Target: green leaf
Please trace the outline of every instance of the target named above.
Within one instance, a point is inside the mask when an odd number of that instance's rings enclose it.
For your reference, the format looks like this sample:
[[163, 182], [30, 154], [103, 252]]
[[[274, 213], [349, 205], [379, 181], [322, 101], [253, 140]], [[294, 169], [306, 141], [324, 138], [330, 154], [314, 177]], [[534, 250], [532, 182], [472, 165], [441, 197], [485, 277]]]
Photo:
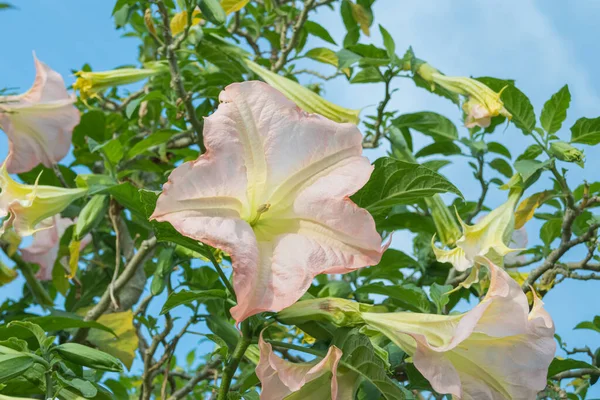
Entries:
[[399, 129], [408, 128], [416, 130], [424, 134], [432, 137], [436, 140], [454, 140], [458, 139], [458, 131], [455, 125], [447, 118], [434, 112], [416, 112], [418, 113], [403, 114], [392, 121], [392, 124]]
[[341, 378], [346, 385], [351, 384], [357, 384], [360, 376], [375, 387], [380, 392], [384, 399], [391, 400], [400, 400], [408, 398], [413, 398], [411, 393], [400, 386], [387, 376], [383, 360], [377, 356], [369, 338], [366, 335], [359, 333], [358, 329], [338, 329], [331, 344], [342, 350], [342, 365], [350, 370], [355, 376], [349, 376]]
[[504, 103], [505, 107], [512, 115], [511, 121], [526, 134], [530, 134], [533, 130], [535, 128], [536, 118], [532, 104], [526, 95], [514, 86], [508, 86], [502, 93], [501, 98]]
[[209, 21], [217, 25], [221, 25], [225, 23], [226, 19], [226, 14], [223, 8], [218, 0], [201, 0], [198, 5], [201, 11], [203, 16]]
[[543, 153], [543, 150], [541, 146], [537, 144], [533, 144], [533, 145], [528, 146], [524, 152], [520, 155], [517, 157], [516, 161], [525, 160], [532, 160], [536, 158], [541, 154]]
[[502, 91], [501, 98], [505, 107], [512, 115], [512, 122], [526, 134], [530, 134], [535, 127], [536, 119], [533, 107], [530, 101], [526, 95], [514, 86], [514, 81], [488, 77], [476, 78], [496, 92]]
[[579, 323], [574, 329], [584, 329], [593, 330], [600, 333], [600, 316], [595, 316], [597, 317], [594, 317], [593, 321], [587, 321]]
[[437, 313], [440, 314], [443, 312], [444, 308], [448, 303], [450, 299], [449, 298], [449, 293], [453, 289], [453, 285], [440, 285], [436, 283], [431, 284], [430, 294], [431, 298], [437, 309]]
[[97, 388], [90, 382], [83, 380], [79, 378], [67, 378], [63, 376], [59, 373], [55, 373], [59, 381], [65, 386], [71, 387], [75, 389], [81, 393], [83, 397], [87, 398], [91, 398], [96, 396], [98, 392]]
[[495, 142], [488, 142], [487, 145], [488, 151], [491, 152], [502, 155], [509, 159], [512, 158], [510, 151], [503, 145], [499, 143]]
[[225, 290], [215, 289], [210, 290], [194, 291], [183, 290], [169, 294], [169, 295], [160, 313], [162, 315], [174, 308], [178, 306], [196, 301], [202, 302], [207, 300], [220, 299], [225, 300], [227, 297]]
[[379, 25], [379, 27], [383, 40], [384, 46], [387, 50], [388, 56], [390, 59], [394, 59], [395, 55], [395, 43], [392, 37], [386, 29], [381, 25]]
[[378, 294], [386, 296], [393, 300], [394, 304], [406, 310], [415, 312], [428, 313], [431, 311], [431, 304], [427, 295], [421, 288], [412, 284], [396, 285], [384, 285], [380, 283], [374, 283], [361, 286], [356, 291], [356, 293]]
[[559, 373], [570, 370], [578, 369], [587, 368], [595, 369], [596, 367], [586, 362], [569, 358], [565, 359], [559, 358], [554, 358], [549, 367], [547, 377], [550, 378], [554, 376]]
[[540, 237], [546, 246], [550, 246], [553, 241], [560, 236], [561, 229], [562, 223], [562, 218], [554, 218], [547, 221], [542, 227], [540, 231]]
[[334, 45], [338, 45], [335, 41], [324, 27], [317, 23], [313, 21], [307, 20], [304, 25], [304, 26], [308, 33], [321, 39]]
[[336, 53], [339, 61], [338, 68], [341, 70], [350, 67], [363, 58], [361, 56], [347, 49], [343, 49]]
[[383, 78], [378, 68], [372, 66], [366, 67], [362, 69], [351, 79], [351, 83], [356, 84], [373, 83], [382, 82]]
[[583, 117], [577, 120], [575, 124], [571, 128], [571, 143], [578, 143], [590, 145], [597, 145], [600, 141], [600, 117], [595, 118], [591, 119]]
[[437, 141], [420, 149], [415, 155], [416, 158], [424, 157], [436, 154], [440, 154], [448, 156], [451, 155], [462, 154], [461, 148], [452, 141]]
[[496, 158], [490, 162], [490, 167], [491, 167], [503, 175], [508, 178], [512, 178], [513, 172], [511, 165], [505, 160], [500, 158]]
[[521, 175], [524, 181], [526, 181], [538, 171], [548, 166], [551, 162], [551, 159], [543, 162], [535, 160], [519, 160], [514, 163], [515, 168]]
[[319, 47], [321, 48], [314, 48], [305, 53], [305, 57], [307, 57], [320, 62], [332, 65], [338, 68], [338, 56], [334, 51], [327, 48]]
[[38, 342], [41, 348], [45, 350], [45, 343], [47, 338], [45, 333], [43, 329], [38, 325], [34, 323], [25, 321], [14, 321], [8, 324], [8, 328], [15, 327], [19, 327], [31, 332]]
[[69, 316], [50, 315], [46, 316], [29, 318], [26, 321], [40, 326], [44, 331], [49, 332], [77, 328], [93, 328], [108, 332], [116, 336], [115, 332], [110, 328], [95, 321], [84, 321], [81, 317], [77, 316], [67, 317]]
[[143, 153], [150, 148], [167, 142], [175, 135], [175, 131], [166, 130], [168, 131], [158, 131], [154, 132], [149, 136], [138, 142], [129, 149], [127, 153], [127, 158], [132, 158], [137, 156]]
[[90, 331], [86, 339], [100, 350], [110, 355], [119, 359], [127, 368], [131, 368], [139, 343], [137, 333], [132, 321], [134, 317], [132, 311], [128, 310], [123, 312], [118, 312], [102, 315], [98, 320], [98, 322], [110, 328], [115, 332], [116, 336], [107, 332], [96, 330]]
[[390, 248], [384, 252], [384, 253], [379, 264], [370, 268], [366, 268], [359, 270], [359, 275], [365, 277], [368, 281], [376, 279], [387, 279], [393, 282], [403, 279], [404, 276], [400, 269], [403, 268], [419, 268], [419, 263], [410, 256], [399, 250]]
[[369, 182], [358, 192], [352, 198], [359, 206], [367, 209], [371, 212], [381, 211], [400, 204], [409, 204], [426, 197], [430, 197], [437, 193], [451, 192], [463, 197], [457, 188], [441, 175], [418, 164], [409, 163], [385, 157], [376, 160], [374, 164], [375, 168]]
[[552, 134], [560, 130], [562, 124], [566, 118], [571, 99], [571, 95], [569, 91], [568, 85], [565, 85], [545, 103], [540, 116], [540, 122], [543, 128], [548, 134]]
[[0, 383], [6, 382], [22, 374], [34, 364], [33, 358], [26, 354], [19, 353], [21, 354], [10, 354], [0, 355]]

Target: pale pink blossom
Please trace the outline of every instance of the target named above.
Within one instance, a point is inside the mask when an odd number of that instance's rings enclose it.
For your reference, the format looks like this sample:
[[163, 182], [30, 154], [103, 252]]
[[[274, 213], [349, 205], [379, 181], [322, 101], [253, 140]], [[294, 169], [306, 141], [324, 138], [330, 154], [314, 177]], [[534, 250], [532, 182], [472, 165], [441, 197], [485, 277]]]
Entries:
[[173, 171], [158, 200], [152, 219], [170, 222], [181, 234], [221, 249], [232, 256], [233, 284], [239, 302], [230, 312], [238, 322], [261, 311], [279, 311], [297, 301], [307, 291], [315, 275], [345, 273], [379, 262], [381, 255], [381, 239], [370, 214], [353, 203], [349, 198], [367, 182], [373, 168], [362, 154], [362, 136], [355, 125], [334, 122], [320, 116], [304, 112], [279, 92], [265, 83], [254, 81], [229, 85], [220, 95], [220, 104], [216, 113], [205, 119], [204, 138], [207, 152], [195, 161], [183, 164]]
[[467, 313], [453, 316], [410, 313], [362, 313], [362, 317], [370, 327], [385, 335], [411, 355], [415, 366], [439, 393], [450, 394], [461, 400], [520, 400], [535, 399], [537, 392], [545, 388], [548, 368], [554, 356], [556, 345], [554, 339], [554, 324], [548, 313], [543, 309], [541, 300], [534, 296], [535, 304], [530, 312], [527, 298], [517, 283], [502, 269], [487, 261], [491, 275], [490, 289], [482, 301]]
[[330, 381], [330, 385], [326, 388], [325, 382], [321, 382], [317, 390], [311, 390], [310, 398], [314, 400], [326, 399], [337, 400], [347, 399], [354, 391], [352, 383], [346, 388], [338, 388], [337, 370], [343, 352], [335, 346], [330, 347], [325, 357], [312, 362], [300, 363], [295, 363], [282, 359], [274, 353], [271, 344], [264, 342], [262, 332], [259, 339], [260, 359], [256, 369], [256, 374], [262, 384], [260, 400], [282, 400], [292, 394], [300, 391], [306, 384], [319, 378], [326, 374], [331, 373]]
[[[62, 217], [56, 214], [56, 216], [48, 218], [43, 221], [38, 225], [38, 229], [33, 235], [33, 241], [30, 246], [21, 249], [22, 258], [27, 262], [39, 265], [39, 269], [36, 275], [37, 279], [44, 281], [52, 280], [52, 271], [57, 258], [60, 245], [60, 240], [63, 234], [74, 222], [72, 219]], [[81, 240], [80, 249], [85, 248], [91, 241], [91, 236], [88, 235]], [[60, 261], [67, 266], [66, 258]]]
[[80, 113], [73, 105], [75, 99], [67, 93], [63, 79], [59, 74], [34, 57], [36, 72], [36, 77], [32, 87], [23, 94], [15, 96], [0, 96], [0, 128], [7, 134], [9, 141], [9, 154], [6, 162], [6, 166], [9, 173], [20, 173], [29, 171], [40, 163], [47, 167], [51, 167], [66, 156], [70, 148], [73, 129], [80, 121]]

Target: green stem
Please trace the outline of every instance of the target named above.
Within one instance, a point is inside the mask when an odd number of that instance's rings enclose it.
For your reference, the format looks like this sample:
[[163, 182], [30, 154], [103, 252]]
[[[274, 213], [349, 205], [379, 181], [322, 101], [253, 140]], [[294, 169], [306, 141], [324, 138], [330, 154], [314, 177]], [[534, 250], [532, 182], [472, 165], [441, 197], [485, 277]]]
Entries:
[[45, 373], [46, 394], [46, 399], [54, 399], [53, 388], [52, 371], [48, 369]]
[[266, 340], [266, 342], [270, 343], [272, 346], [282, 348], [298, 351], [317, 356], [321, 357], [325, 357], [325, 353], [321, 352], [322, 351], [315, 350], [297, 345], [289, 343], [271, 340]]
[[249, 324], [247, 319], [246, 321], [242, 322], [242, 336], [239, 340], [225, 368], [221, 379], [221, 383], [218, 394], [217, 400], [227, 400], [230, 386], [236, 371], [247, 349], [252, 342], [252, 338], [249, 334]]
[[231, 283], [227, 277], [224, 273], [218, 262], [211, 251], [208, 251], [208, 256], [224, 284], [235, 300], [237, 301], [236, 297], [235, 292]]
[[53, 306], [54, 302], [46, 290], [35, 276], [32, 270], [30, 265], [23, 260], [19, 255], [15, 254], [10, 257], [16, 264], [17, 268], [21, 271], [26, 282], [29, 288], [33, 294], [39, 304], [43, 306]]

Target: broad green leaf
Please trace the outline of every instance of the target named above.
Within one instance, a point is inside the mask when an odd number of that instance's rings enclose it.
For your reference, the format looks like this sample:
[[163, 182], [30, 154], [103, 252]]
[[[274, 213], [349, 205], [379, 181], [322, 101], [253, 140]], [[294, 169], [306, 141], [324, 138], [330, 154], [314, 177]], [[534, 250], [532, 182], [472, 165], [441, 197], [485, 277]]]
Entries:
[[339, 377], [347, 385], [352, 383], [357, 384], [359, 377], [365, 380], [377, 388], [385, 400], [401, 400], [409, 398], [413, 398], [412, 394], [405, 389], [401, 387], [394, 381], [387, 376], [385, 364], [381, 357], [377, 356], [369, 338], [365, 335], [360, 333], [358, 329], [351, 329], [343, 328], [337, 330], [334, 338], [332, 344], [342, 350], [342, 364], [339, 369], [349, 369], [355, 376]]
[[512, 122], [526, 134], [530, 134], [535, 127], [536, 119], [533, 107], [530, 101], [526, 95], [514, 86], [508, 86], [502, 93], [501, 98], [504, 103], [505, 107], [512, 115]]
[[384, 157], [375, 161], [373, 173], [368, 183], [358, 192], [352, 198], [359, 206], [367, 209], [371, 212], [381, 211], [400, 204], [409, 204], [426, 197], [430, 197], [437, 193], [454, 193], [462, 197], [459, 190], [441, 175], [418, 164], [413, 164]]
[[73, 316], [71, 317], [59, 315], [49, 315], [47, 316], [28, 318], [26, 321], [40, 326], [44, 331], [49, 332], [77, 328], [89, 328], [98, 329], [115, 335], [114, 330], [95, 321], [84, 321], [80, 316]]
[[536, 158], [541, 154], [543, 153], [543, 150], [541, 146], [537, 144], [533, 144], [533, 145], [528, 146], [522, 154], [517, 157], [516, 161], [525, 160], [532, 160]]
[[383, 78], [378, 68], [371, 66], [367, 66], [359, 71], [351, 80], [351, 83], [355, 84], [368, 83], [373, 83], [382, 82]]
[[502, 155], [509, 159], [512, 158], [510, 151], [503, 145], [499, 143], [495, 142], [488, 142], [487, 145], [488, 151], [491, 152]]
[[98, 320], [99, 323], [113, 330], [116, 336], [104, 331], [94, 330], [90, 331], [87, 340], [94, 345], [100, 350], [109, 354], [119, 359], [130, 370], [135, 357], [135, 353], [138, 348], [138, 337], [133, 322], [133, 313], [130, 311], [107, 314], [101, 316]]
[[544, 244], [548, 246], [556, 239], [560, 236], [561, 229], [562, 223], [562, 218], [554, 218], [545, 222], [540, 231], [540, 237]]
[[533, 107], [530, 101], [526, 95], [514, 86], [514, 81], [488, 77], [476, 78], [499, 94], [502, 90], [501, 98], [505, 107], [512, 115], [512, 122], [526, 134], [531, 133], [535, 127], [536, 119]]
[[392, 37], [386, 29], [381, 25], [379, 25], [380, 32], [382, 36], [384, 45], [387, 51], [389, 59], [393, 59], [395, 56], [395, 43]]
[[221, 5], [226, 14], [228, 15], [234, 12], [240, 11], [243, 8], [249, 3], [249, 0], [221, 0]]
[[514, 163], [515, 169], [522, 175], [523, 181], [527, 181], [531, 177], [537, 172], [542, 169], [548, 166], [552, 162], [549, 160], [543, 162], [535, 160], [519, 160]]
[[536, 193], [525, 199], [521, 201], [515, 212], [515, 229], [519, 229], [523, 227], [533, 216], [538, 207], [546, 201], [553, 197], [553, 191], [545, 191]]
[[440, 314], [443, 312], [444, 308], [449, 302], [449, 292], [453, 289], [453, 285], [440, 285], [436, 283], [431, 284], [430, 294], [431, 298], [437, 309], [437, 313]]
[[419, 263], [410, 256], [399, 250], [390, 248], [384, 252], [384, 253], [379, 264], [372, 267], [359, 270], [359, 275], [365, 277], [368, 281], [376, 279], [387, 279], [393, 282], [403, 279], [404, 276], [400, 269], [403, 268], [419, 268]]
[[361, 56], [347, 49], [343, 49], [336, 53], [339, 61], [338, 69], [344, 69], [352, 66], [363, 58]]
[[458, 132], [456, 126], [447, 118], [437, 113], [424, 111], [426, 112], [420, 112], [401, 115], [392, 121], [392, 124], [399, 129], [408, 128], [416, 130], [424, 134], [432, 137], [436, 140], [453, 140], [458, 139]]
[[461, 148], [452, 141], [437, 141], [420, 149], [415, 155], [416, 158], [424, 157], [436, 154], [440, 154], [448, 156], [451, 155], [462, 154]]
[[571, 128], [571, 143], [578, 143], [590, 145], [596, 145], [600, 143], [600, 117], [595, 118], [591, 119], [583, 117], [577, 120], [575, 124]]
[[590, 369], [597, 369], [592, 365], [583, 361], [572, 359], [554, 358], [549, 367], [547, 375], [549, 379], [559, 373], [570, 370], [583, 369], [581, 368]]
[[305, 53], [305, 57], [307, 57], [320, 62], [332, 65], [338, 68], [338, 56], [334, 51], [327, 48], [319, 47], [321, 48], [314, 48]]
[[336, 46], [337, 44], [335, 41], [324, 27], [313, 21], [309, 20], [305, 22], [304, 27], [308, 33]]
[[600, 316], [595, 316], [597, 317], [594, 317], [593, 321], [587, 321], [579, 323], [574, 329], [584, 329], [593, 330], [600, 333]]
[[503, 175], [508, 178], [512, 177], [513, 173], [513, 171], [511, 165], [505, 160], [500, 158], [496, 158], [490, 162], [490, 167], [491, 167]]
[[571, 99], [571, 95], [569, 91], [568, 85], [565, 85], [545, 103], [540, 116], [540, 122], [543, 128], [548, 134], [552, 134], [560, 130], [562, 124], [566, 118]]
[[163, 306], [160, 315], [164, 314], [174, 308], [178, 306], [196, 301], [202, 302], [208, 300], [221, 299], [223, 300], [227, 298], [227, 294], [224, 290], [216, 289], [211, 290], [193, 291], [183, 290], [169, 294], [167, 300]]
[[141, 154], [151, 147], [159, 145], [167, 142], [174, 136], [175, 132], [173, 131], [156, 131], [149, 136], [138, 142], [129, 149], [127, 153], [127, 158], [132, 158]]
[[373, 283], [371, 284], [363, 285], [356, 290], [356, 293], [360, 293], [377, 294], [387, 296], [392, 300], [394, 304], [399, 306], [406, 310], [416, 312], [427, 313], [431, 311], [431, 304], [425, 292], [419, 287], [412, 284], [396, 285], [384, 285], [380, 283]]
[[17, 327], [22, 328], [30, 332], [36, 339], [42, 349], [46, 347], [45, 345], [47, 337], [43, 329], [38, 325], [34, 323], [25, 321], [14, 321], [8, 324], [9, 328], [13, 327]]
[[0, 355], [0, 384], [8, 381], [22, 374], [34, 364], [33, 358], [26, 354], [19, 353], [21, 354], [8, 354]]
[[83, 380], [79, 378], [68, 378], [64, 376], [59, 373], [55, 373], [58, 378], [59, 382], [65, 386], [71, 387], [75, 389], [81, 393], [84, 398], [91, 398], [97, 395], [98, 391], [97, 389], [91, 382]]
[[198, 3], [198, 7], [199, 7], [202, 14], [207, 20], [217, 25], [221, 25], [225, 23], [226, 19], [226, 13], [224, 9], [218, 0], [203, 0]]

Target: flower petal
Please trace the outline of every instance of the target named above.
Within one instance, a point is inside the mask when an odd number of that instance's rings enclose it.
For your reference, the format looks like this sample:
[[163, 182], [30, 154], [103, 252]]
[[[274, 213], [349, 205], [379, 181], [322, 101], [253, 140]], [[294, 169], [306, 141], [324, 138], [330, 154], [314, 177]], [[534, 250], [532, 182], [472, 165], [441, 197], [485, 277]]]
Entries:
[[245, 82], [229, 85], [220, 95], [221, 103], [217, 111], [205, 120], [204, 137], [207, 152], [194, 162], [183, 164], [174, 171], [165, 185], [152, 218], [170, 222], [180, 233], [224, 250], [231, 255], [233, 267], [233, 283], [239, 304], [230, 311], [238, 322], [249, 316], [262, 311], [278, 311], [292, 304], [305, 292], [315, 275], [322, 273], [342, 273], [379, 262], [381, 251], [381, 239], [377, 233], [372, 217], [349, 200], [349, 196], [361, 188], [369, 178], [372, 168], [362, 153], [362, 136], [354, 125], [336, 123], [317, 115], [307, 114], [275, 89], [262, 82]]
[[0, 126], [5, 132], [9, 139], [9, 153], [6, 163], [7, 168], [10, 173], [16, 173], [27, 172], [40, 163], [50, 167], [65, 157], [70, 148], [72, 132], [80, 119], [79, 111], [72, 105], [75, 99], [68, 95], [62, 76], [34, 57], [36, 68], [36, 77], [33, 86], [24, 94], [17, 96], [7, 96], [1, 99], [0, 104]]
[[58, 254], [60, 238], [65, 231], [74, 222], [69, 218], [64, 218], [57, 215], [46, 219], [39, 224], [39, 230], [33, 236], [33, 241], [31, 245], [21, 250], [23, 260], [30, 263], [38, 264], [40, 267], [36, 276], [37, 279], [44, 281], [52, 280], [52, 270]]
[[261, 400], [281, 400], [294, 392], [298, 391], [307, 383], [318, 378], [329, 371], [332, 373], [330, 398], [334, 400], [338, 400], [337, 371], [338, 365], [342, 355], [342, 351], [338, 348], [334, 346], [330, 347], [325, 357], [319, 361], [308, 363], [293, 363], [279, 357], [274, 353], [271, 344], [264, 342], [262, 332], [259, 339], [260, 356], [260, 360], [256, 368], [256, 373], [262, 384]]

